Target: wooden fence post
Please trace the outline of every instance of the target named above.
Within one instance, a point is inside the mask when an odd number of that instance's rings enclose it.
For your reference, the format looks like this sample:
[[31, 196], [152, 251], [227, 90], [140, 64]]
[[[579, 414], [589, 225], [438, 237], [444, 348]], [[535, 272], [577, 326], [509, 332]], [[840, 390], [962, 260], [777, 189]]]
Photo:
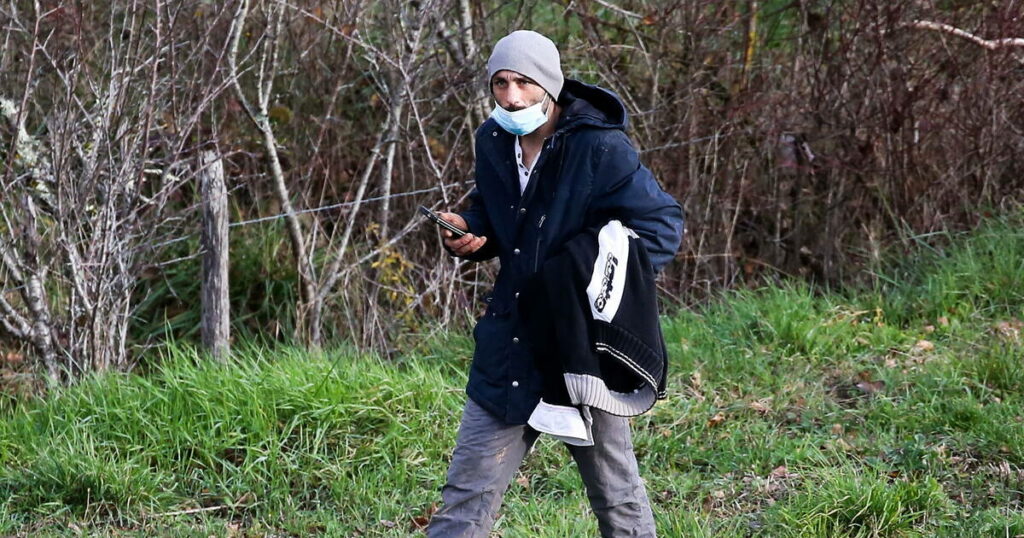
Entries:
[[223, 165], [218, 153], [207, 150], [200, 153], [200, 185], [202, 200], [202, 225], [201, 246], [203, 253], [202, 296], [201, 303], [202, 315], [201, 330], [203, 344], [217, 360], [223, 360], [229, 350], [229, 343], [228, 228], [227, 199]]

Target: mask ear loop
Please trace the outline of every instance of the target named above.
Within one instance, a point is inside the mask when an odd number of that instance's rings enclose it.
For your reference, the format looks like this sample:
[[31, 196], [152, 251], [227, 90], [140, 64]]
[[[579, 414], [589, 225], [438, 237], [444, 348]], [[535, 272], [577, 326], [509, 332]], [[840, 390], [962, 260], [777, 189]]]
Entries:
[[542, 101], [542, 111], [546, 117], [549, 111], [551, 101], [550, 94], [545, 91], [545, 95]]

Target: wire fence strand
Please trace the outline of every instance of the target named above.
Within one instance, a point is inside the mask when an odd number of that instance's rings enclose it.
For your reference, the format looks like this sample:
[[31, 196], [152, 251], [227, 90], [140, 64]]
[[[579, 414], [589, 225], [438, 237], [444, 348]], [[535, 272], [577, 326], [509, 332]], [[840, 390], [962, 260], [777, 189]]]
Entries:
[[[353, 201], [337, 203], [319, 207], [305, 209], [288, 213], [283, 213], [236, 222], [230, 223], [228, 228], [233, 228], [266, 222], [280, 219], [290, 215], [300, 215], [321, 212], [356, 205], [422, 194], [456, 186], [471, 183], [471, 181], [463, 181], [434, 187], [382, 196], [367, 198], [360, 201]], [[193, 233], [152, 245], [141, 246], [136, 248], [147, 248], [156, 249], [192, 238], [197, 234]]]
[[[452, 183], [442, 184], [426, 189], [375, 197], [357, 201], [345, 202], [284, 213], [264, 216], [228, 223], [228, 228], [243, 226], [276, 220], [291, 215], [302, 215], [310, 213], [317, 213], [356, 205], [395, 199], [431, 193], [471, 183], [472, 179]], [[641, 150], [641, 154], [689, 146], [689, 144], [712, 139], [726, 137], [735, 133], [725, 133], [699, 137], [667, 144], [653, 148]], [[196, 237], [196, 232], [152, 245], [142, 245], [134, 248], [133, 251], [146, 248], [155, 250]], [[0, 290], [0, 294], [8, 293], [25, 288], [25, 286], [17, 286]], [[195, 257], [195, 253], [160, 264], [162, 265]]]
[[[292, 212], [291, 214], [298, 215], [322, 212], [352, 206], [358, 204], [363, 204], [423, 194], [462, 185], [467, 185], [473, 180], [467, 180], [433, 187], [368, 198], [362, 200], [337, 203], [314, 208], [310, 208]], [[267, 222], [283, 218], [289, 215], [289, 213], [280, 213], [278, 214], [230, 223], [228, 228], [233, 228]], [[143, 245], [132, 250], [151, 249], [157, 249], [196, 237], [197, 233], [195, 232], [186, 235], [151, 245]], [[23, 285], [0, 290], [0, 295], [21, 290], [26, 287]], [[166, 265], [172, 262], [180, 261], [194, 257], [194, 255], [189, 255], [160, 265]]]

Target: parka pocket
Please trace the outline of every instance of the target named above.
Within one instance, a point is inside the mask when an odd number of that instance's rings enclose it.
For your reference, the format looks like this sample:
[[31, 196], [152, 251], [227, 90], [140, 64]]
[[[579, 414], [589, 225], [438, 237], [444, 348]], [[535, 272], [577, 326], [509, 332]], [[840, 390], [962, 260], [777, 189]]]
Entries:
[[486, 316], [478, 322], [473, 332], [475, 344], [473, 367], [482, 378], [500, 386], [507, 367], [507, 361], [508, 342], [511, 338], [512, 318], [507, 315]]

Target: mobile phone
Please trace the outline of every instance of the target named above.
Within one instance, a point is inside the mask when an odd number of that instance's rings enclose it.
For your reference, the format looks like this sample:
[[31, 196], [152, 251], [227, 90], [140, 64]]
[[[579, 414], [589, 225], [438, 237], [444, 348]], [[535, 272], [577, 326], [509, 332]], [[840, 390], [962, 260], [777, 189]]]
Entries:
[[455, 238], [459, 238], [465, 235], [467, 231], [461, 229], [443, 219], [438, 215], [427, 207], [420, 205], [419, 210], [422, 214], [439, 226], [451, 232]]

